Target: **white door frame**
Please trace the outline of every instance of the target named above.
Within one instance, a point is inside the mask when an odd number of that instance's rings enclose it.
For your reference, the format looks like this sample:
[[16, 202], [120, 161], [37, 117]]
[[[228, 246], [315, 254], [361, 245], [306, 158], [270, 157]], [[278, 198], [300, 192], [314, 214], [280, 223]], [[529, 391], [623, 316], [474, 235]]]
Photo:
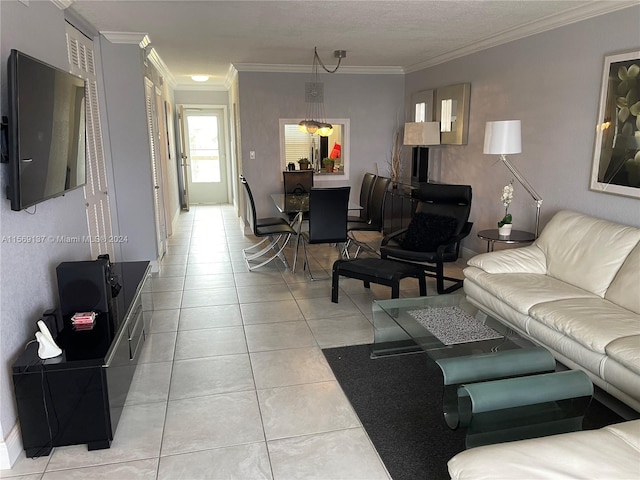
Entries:
[[[182, 107], [183, 111], [190, 108], [195, 109], [200, 109], [204, 110], [211, 109], [219, 109], [223, 111], [222, 116], [222, 123], [221, 127], [222, 135], [222, 139], [225, 151], [225, 156], [227, 191], [227, 203], [231, 204], [233, 199], [232, 176], [234, 169], [232, 160], [234, 156], [230, 149], [229, 124], [228, 105], [216, 104], [178, 104], [176, 108]], [[187, 177], [183, 181], [188, 182]]]

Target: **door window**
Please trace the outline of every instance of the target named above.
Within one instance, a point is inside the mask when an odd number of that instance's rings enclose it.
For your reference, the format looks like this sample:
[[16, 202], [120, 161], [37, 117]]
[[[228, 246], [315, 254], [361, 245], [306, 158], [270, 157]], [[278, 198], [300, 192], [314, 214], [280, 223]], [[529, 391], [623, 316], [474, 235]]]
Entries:
[[198, 115], [194, 116], [190, 115], [187, 118], [189, 137], [189, 145], [191, 157], [191, 181], [194, 183], [217, 183], [221, 182], [221, 173], [220, 156], [218, 132], [218, 116], [212, 116]]

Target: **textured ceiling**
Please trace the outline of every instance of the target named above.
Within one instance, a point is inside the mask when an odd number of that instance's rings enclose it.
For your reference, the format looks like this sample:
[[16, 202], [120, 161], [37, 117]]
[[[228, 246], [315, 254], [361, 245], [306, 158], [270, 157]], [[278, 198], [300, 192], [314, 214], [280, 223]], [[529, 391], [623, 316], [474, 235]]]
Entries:
[[334, 66], [333, 50], [340, 49], [348, 51], [340, 72], [410, 72], [448, 59], [579, 20], [636, 4], [627, 0], [593, 1], [569, 0], [485, 0], [463, 1], [454, 0], [330, 1], [271, 1], [152, 1], [72, 0], [70, 8], [103, 32], [136, 32], [148, 34], [154, 48], [171, 73], [176, 85], [190, 85], [190, 74], [209, 74], [209, 86], [224, 85], [231, 63], [239, 70], [301, 71], [302, 67], [309, 71], [315, 45], [324, 63]]

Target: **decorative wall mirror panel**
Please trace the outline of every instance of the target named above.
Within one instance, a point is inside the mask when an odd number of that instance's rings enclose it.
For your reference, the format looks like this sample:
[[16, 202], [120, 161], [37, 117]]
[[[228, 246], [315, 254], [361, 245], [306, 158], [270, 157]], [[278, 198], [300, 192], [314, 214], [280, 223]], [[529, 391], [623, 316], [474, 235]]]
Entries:
[[412, 122], [430, 122], [434, 120], [434, 111], [433, 104], [434, 90], [424, 90], [412, 94], [411, 101], [413, 116]]
[[440, 122], [441, 136], [441, 144], [458, 145], [462, 145], [467, 144], [468, 134], [468, 126], [470, 95], [470, 83], [465, 83], [443, 87], [436, 88], [436, 121]]

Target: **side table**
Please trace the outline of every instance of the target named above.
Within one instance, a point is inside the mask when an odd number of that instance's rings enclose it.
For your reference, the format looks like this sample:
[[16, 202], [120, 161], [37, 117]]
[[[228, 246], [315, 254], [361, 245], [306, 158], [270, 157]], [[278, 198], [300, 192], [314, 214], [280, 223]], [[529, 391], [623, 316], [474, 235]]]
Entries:
[[482, 230], [476, 234], [479, 238], [487, 241], [487, 252], [494, 251], [494, 246], [495, 242], [509, 244], [520, 244], [533, 242], [535, 239], [535, 233], [517, 230], [512, 230], [510, 236], [502, 236], [498, 234], [498, 229], [491, 229], [487, 230]]

